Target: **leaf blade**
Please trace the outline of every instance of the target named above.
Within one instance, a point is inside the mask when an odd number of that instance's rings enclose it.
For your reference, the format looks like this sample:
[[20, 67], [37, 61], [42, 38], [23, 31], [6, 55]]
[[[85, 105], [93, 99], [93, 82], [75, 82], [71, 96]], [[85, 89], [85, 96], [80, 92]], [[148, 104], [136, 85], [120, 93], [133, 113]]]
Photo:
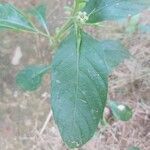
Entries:
[[46, 31], [47, 33], [48, 31], [46, 17], [46, 6], [44, 5], [40, 5], [36, 7], [31, 10], [31, 14], [36, 17], [36, 18], [39, 22], [44, 28]]
[[[76, 37], [72, 32], [67, 39], [63, 41], [60, 47], [54, 57], [52, 65], [52, 84], [51, 82], [52, 90], [51, 88], [52, 98], [51, 103], [55, 121], [60, 131], [62, 137], [65, 143], [71, 148], [79, 147], [86, 143], [94, 134], [98, 125], [99, 121], [103, 118], [103, 113], [106, 103], [108, 87], [108, 81], [107, 81], [110, 70], [107, 70], [106, 63], [110, 66], [111, 69], [115, 67], [119, 64], [120, 60], [111, 64], [107, 59], [104, 63], [104, 57], [101, 53], [101, 47], [104, 52], [112, 47], [107, 46], [108, 43], [100, 42], [94, 39], [88, 35], [84, 33], [81, 34], [81, 43], [78, 56], [77, 40]], [[115, 61], [115, 59], [112, 60]]]
[[88, 22], [94, 23], [107, 20], [116, 20], [126, 18], [130, 15], [134, 15], [150, 7], [150, 2], [145, 0], [113, 0], [115, 1], [109, 0], [89, 0], [89, 2], [87, 2], [87, 4], [84, 10], [85, 11], [89, 14], [91, 13], [90, 17]]
[[119, 40], [103, 40], [99, 42], [99, 47], [101, 50], [103, 61], [104, 61], [107, 68], [109, 74], [111, 74], [111, 73], [120, 63], [124, 61], [124, 59], [126, 59], [130, 58], [131, 55], [130, 54], [128, 51], [122, 44]]
[[40, 85], [41, 84], [43, 75], [49, 70], [49, 66], [45, 66], [41, 65], [39, 66], [31, 65], [33, 66], [29, 66], [19, 72], [16, 77], [16, 82], [17, 84], [22, 90], [27, 91], [33, 91], [37, 89]]
[[[103, 102], [99, 101], [99, 94], [96, 89], [95, 84], [91, 85], [94, 89], [93, 91], [97, 94], [94, 96], [98, 104], [97, 106], [94, 102], [90, 102], [90, 98], [92, 98], [89, 93], [88, 96], [84, 96], [84, 92], [90, 91], [84, 84], [90, 83], [89, 79], [94, 76], [89, 74], [86, 77], [86, 73], [81, 73], [82, 69], [86, 68], [83, 63], [85, 58], [86, 59], [82, 53], [86, 53], [88, 55], [83, 47], [80, 50], [80, 60], [78, 60], [76, 49], [76, 41], [75, 36], [71, 36], [63, 43], [62, 48], [59, 49], [57, 55], [53, 61], [52, 74], [52, 107], [55, 119], [60, 131], [64, 141], [71, 148], [80, 146], [87, 142], [90, 137], [94, 134], [100, 118], [102, 118], [102, 114], [104, 105], [106, 98], [107, 88], [102, 81], [101, 86], [103, 86], [105, 90], [103, 92], [106, 94], [103, 94]], [[65, 60], [59, 60], [62, 55], [65, 57], [69, 55]], [[92, 107], [95, 114], [95, 116], [91, 113], [92, 109], [89, 108]], [[61, 103], [58, 97], [61, 96], [62, 101]], [[97, 73], [92, 67], [91, 71]], [[62, 71], [61, 68], [65, 68], [65, 71]], [[103, 79], [99, 78], [98, 82]], [[102, 106], [100, 110], [98, 106]], [[83, 44], [85, 47], [86, 42]], [[89, 64], [88, 60], [86, 65]], [[59, 95], [63, 92], [64, 94]], [[92, 119], [95, 117], [95, 120]], [[70, 49], [70, 45], [72, 48]], [[107, 80], [106, 83], [107, 86]], [[83, 43], [83, 38], [82, 41]], [[69, 41], [69, 46], [68, 44]]]
[[0, 27], [2, 27], [8, 29], [8, 28], [11, 29], [15, 30], [24, 31], [36, 32], [36, 30], [33, 26], [22, 13], [23, 12], [21, 12], [12, 5], [10, 4], [0, 4]]

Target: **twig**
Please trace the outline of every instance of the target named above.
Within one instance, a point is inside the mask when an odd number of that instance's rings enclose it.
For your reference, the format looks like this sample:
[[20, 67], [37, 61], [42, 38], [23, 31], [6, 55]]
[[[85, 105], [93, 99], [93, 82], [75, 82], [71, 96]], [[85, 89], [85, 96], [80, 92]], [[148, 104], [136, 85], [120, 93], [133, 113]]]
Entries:
[[39, 136], [42, 135], [48, 124], [48, 123], [50, 120], [52, 116], [52, 111], [50, 111], [44, 123], [42, 128], [41, 129], [39, 133]]

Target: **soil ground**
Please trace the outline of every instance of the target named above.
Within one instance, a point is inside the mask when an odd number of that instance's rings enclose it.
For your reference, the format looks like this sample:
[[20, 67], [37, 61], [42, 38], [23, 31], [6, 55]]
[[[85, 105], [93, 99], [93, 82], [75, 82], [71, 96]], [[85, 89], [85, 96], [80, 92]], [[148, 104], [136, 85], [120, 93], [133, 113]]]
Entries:
[[[50, 109], [50, 75], [45, 76], [42, 86], [37, 91], [30, 93], [19, 90], [15, 83], [15, 76], [19, 70], [30, 64], [47, 64], [51, 61], [52, 53], [46, 40], [42, 38], [24, 33], [2, 32], [0, 34], [0, 150], [67, 150], [61, 139], [57, 128], [52, 118], [42, 135], [39, 136], [39, 132], [43, 125]], [[135, 146], [143, 150], [150, 150], [150, 33], [144, 33], [138, 30], [133, 34], [126, 33], [124, 26], [113, 22], [109, 23], [105, 22], [106, 26], [99, 29], [93, 29], [89, 28], [86, 30], [99, 39], [108, 39], [112, 38], [121, 40], [129, 50], [134, 57], [133, 58], [122, 63], [112, 74], [109, 79], [109, 98], [117, 100], [132, 107], [134, 111], [133, 117], [129, 122], [113, 121], [110, 126], [103, 128], [99, 128], [93, 138], [84, 146], [77, 150], [127, 150], [131, 146]], [[28, 0], [24, 1], [18, 0], [0, 0], [0, 2], [8, 2], [13, 3], [17, 6], [25, 9], [42, 2], [47, 5], [47, 15], [50, 32], [54, 32], [55, 27], [60, 27], [66, 18], [63, 12], [64, 6], [71, 4], [71, 1], [65, 0]], [[14, 54], [17, 49], [21, 51], [23, 56], [19, 64], [20, 65], [12, 65], [12, 61]], [[145, 12], [141, 18], [141, 22], [146, 23], [150, 23], [149, 12]]]

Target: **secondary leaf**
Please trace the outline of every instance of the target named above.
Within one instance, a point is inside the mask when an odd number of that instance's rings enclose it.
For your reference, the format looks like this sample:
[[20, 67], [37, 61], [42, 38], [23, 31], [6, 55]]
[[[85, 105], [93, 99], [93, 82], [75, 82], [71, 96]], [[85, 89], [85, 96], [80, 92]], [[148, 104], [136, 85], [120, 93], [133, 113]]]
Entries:
[[105, 20], [113, 20], [122, 19], [128, 17], [130, 15], [134, 15], [150, 7], [150, 1], [146, 0], [89, 0], [89, 2], [87, 2], [87, 4], [84, 10], [89, 14], [91, 14], [89, 20], [89, 22], [93, 22], [93, 23]]
[[139, 30], [142, 32], [146, 33], [150, 33], [150, 24], [139, 24]]
[[140, 148], [133, 146], [132, 146], [127, 149], [129, 150], [140, 150]]
[[108, 105], [110, 108], [114, 117], [119, 120], [123, 121], [127, 121], [132, 118], [132, 109], [127, 106], [128, 105], [123, 105], [117, 102], [113, 101], [109, 101], [108, 104]]
[[118, 65], [121, 60], [127, 56], [122, 54], [120, 58], [119, 54], [124, 51], [120, 49], [121, 44], [118, 44], [114, 41], [104, 41], [100, 42], [94, 39], [85, 33], [81, 33], [82, 40], [78, 51], [77, 46], [77, 40], [75, 34], [71, 33], [62, 43], [59, 48], [54, 57], [52, 65], [52, 99], [51, 103], [55, 121], [56, 121], [62, 137], [65, 143], [71, 148], [78, 147], [82, 145], [88, 141], [94, 134], [99, 122], [103, 117], [103, 112], [105, 107], [107, 96], [108, 84], [107, 79], [111, 69]]
[[28, 66], [28, 67], [22, 70], [17, 74], [16, 78], [16, 82], [21, 88], [22, 89], [26, 91], [32, 91], [37, 89], [40, 85], [41, 84], [43, 75], [48, 71], [49, 67], [45, 66]]
[[126, 32], [131, 34], [135, 33], [138, 29], [140, 17], [140, 15], [138, 14], [132, 17], [131, 18], [128, 22], [126, 28]]
[[[131, 56], [124, 46], [122, 45], [120, 41], [116, 40], [103, 40], [101, 41], [97, 41], [97, 46], [99, 49], [99, 54], [103, 60], [104, 63], [106, 67], [106, 69], [109, 75], [111, 73], [113, 69], [117, 67], [123, 60], [129, 58]], [[95, 44], [96, 46], [96, 43]]]
[[39, 22], [44, 28], [48, 33], [46, 18], [46, 9], [45, 5], [40, 5], [36, 7], [31, 10], [31, 14], [36, 17]]
[[76, 4], [78, 5], [78, 9], [81, 10], [85, 7], [87, 1], [88, 3], [88, 0], [76, 0]]
[[36, 32], [36, 31], [33, 26], [22, 13], [23, 12], [21, 12], [12, 5], [8, 4], [0, 4], [0, 28], [2, 28], [17, 30], [25, 31]]

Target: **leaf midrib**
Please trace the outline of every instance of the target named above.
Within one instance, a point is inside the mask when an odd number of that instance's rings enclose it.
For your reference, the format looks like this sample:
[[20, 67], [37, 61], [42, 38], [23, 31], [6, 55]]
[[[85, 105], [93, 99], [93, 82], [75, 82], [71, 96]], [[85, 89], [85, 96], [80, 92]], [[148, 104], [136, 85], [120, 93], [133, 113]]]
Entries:
[[[76, 121], [75, 117], [76, 118], [77, 105], [76, 107], [77, 104], [76, 103], [78, 99], [79, 85], [79, 57], [80, 59], [79, 54], [81, 47], [81, 35], [80, 30], [79, 32], [77, 25], [76, 27], [76, 32], [74, 33], [76, 36], [76, 78], [77, 82], [76, 80], [75, 94], [76, 92], [74, 103], [73, 119], [73, 124], [72, 122], [73, 131], [75, 129], [75, 125], [77, 125]], [[81, 130], [79, 126], [77, 126], [80, 131], [80, 134], [81, 132]], [[81, 133], [80, 136], [81, 140], [82, 139], [82, 135]]]
[[47, 27], [46, 22], [45, 24], [45, 20], [41, 14], [36, 10], [35, 10], [37, 14], [38, 17], [40, 18], [41, 22], [46, 30], [48, 30]]

